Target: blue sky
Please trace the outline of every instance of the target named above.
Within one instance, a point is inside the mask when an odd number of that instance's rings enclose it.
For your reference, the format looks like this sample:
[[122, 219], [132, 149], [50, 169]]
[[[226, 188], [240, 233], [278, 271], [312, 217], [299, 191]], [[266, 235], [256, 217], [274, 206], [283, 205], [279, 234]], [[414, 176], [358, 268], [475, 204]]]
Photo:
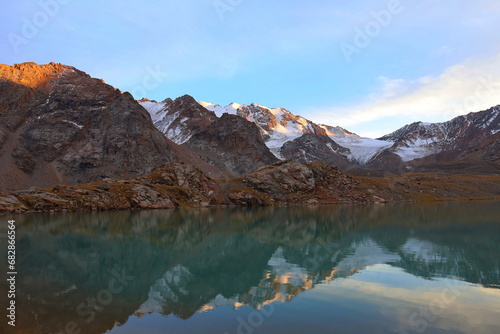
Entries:
[[225, 105], [233, 102], [248, 104], [253, 102], [270, 107], [282, 107], [317, 122], [343, 126], [362, 135], [378, 137], [413, 121], [444, 121], [458, 115], [481, 110], [500, 103], [500, 2], [496, 0], [392, 0], [382, 1], [364, 0], [354, 1], [312, 0], [253, 0], [113, 1], [39, 0], [3, 3], [0, 15], [0, 63], [10, 64], [31, 61], [39, 63], [58, 62], [74, 66], [124, 91], [131, 91], [137, 99], [143, 97], [159, 100], [189, 94], [197, 99]]

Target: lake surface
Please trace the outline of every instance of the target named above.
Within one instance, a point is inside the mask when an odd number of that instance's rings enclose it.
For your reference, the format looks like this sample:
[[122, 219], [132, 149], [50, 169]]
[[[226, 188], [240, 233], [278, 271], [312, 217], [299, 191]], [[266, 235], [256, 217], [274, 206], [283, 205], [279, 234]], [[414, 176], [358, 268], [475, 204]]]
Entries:
[[[44, 215], [0, 216], [3, 234], [8, 219], [17, 219], [17, 315], [15, 328], [6, 325], [6, 281], [1, 282], [1, 333], [107, 333], [118, 334], [141, 333], [209, 333], [273, 333], [500, 333], [500, 202], [473, 202], [240, 209], [228, 208]], [[6, 237], [1, 238], [1, 253], [5, 259]], [[6, 274], [6, 264], [3, 260], [0, 269]]]

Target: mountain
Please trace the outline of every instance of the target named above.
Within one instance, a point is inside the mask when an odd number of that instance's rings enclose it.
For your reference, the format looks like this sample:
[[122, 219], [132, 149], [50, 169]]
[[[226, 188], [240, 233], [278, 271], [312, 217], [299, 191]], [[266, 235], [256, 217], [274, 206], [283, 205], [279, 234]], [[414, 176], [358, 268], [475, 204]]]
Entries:
[[408, 171], [447, 171], [465, 173], [498, 174], [500, 170], [499, 151], [500, 143], [499, 106], [483, 111], [457, 117], [448, 122], [432, 124], [418, 122], [411, 124], [378, 139], [363, 138], [341, 127], [316, 123], [282, 108], [270, 108], [254, 103], [247, 105], [232, 103], [225, 107], [207, 102], [201, 102], [188, 95], [158, 102], [145, 99], [137, 101], [128, 93], [119, 90], [72, 67], [54, 63], [43, 65], [25, 63], [12, 66], [0, 65], [0, 160], [3, 176], [0, 180], [0, 193], [33, 187], [52, 187], [59, 184], [74, 184], [143, 175], [168, 162], [184, 162], [197, 168], [211, 178], [230, 178], [245, 175], [282, 160], [293, 160], [304, 163], [321, 161], [338, 166], [341, 170], [362, 175], [383, 175]]
[[178, 144], [182, 144], [189, 140], [192, 136], [208, 126], [218, 118], [213, 112], [203, 107], [189, 95], [185, 95], [174, 100], [168, 98], [160, 103], [144, 99], [138, 102], [149, 112], [156, 127], [169, 139]]
[[[475, 170], [495, 174], [499, 169], [497, 165], [500, 145], [499, 106], [484, 111], [457, 117], [449, 122], [439, 123], [425, 123], [419, 122], [408, 125], [388, 135], [375, 139], [361, 137], [341, 127], [315, 123], [300, 116], [295, 115], [283, 108], [268, 108], [257, 104], [245, 105], [232, 103], [225, 107], [207, 102], [198, 102], [204, 107], [219, 116], [225, 113], [234, 114], [253, 122], [259, 127], [262, 136], [270, 150], [279, 158], [308, 162], [319, 160], [333, 164], [344, 170], [366, 174], [371, 171], [392, 172], [428, 169], [436, 163], [452, 163], [456, 161], [468, 161], [471, 166], [470, 171]], [[461, 171], [463, 164], [453, 169], [448, 168], [449, 171]]]
[[167, 99], [162, 102], [151, 101], [144, 99], [138, 102], [150, 113], [155, 125], [167, 138], [197, 153], [209, 164], [231, 176], [238, 176], [252, 172], [259, 168], [279, 161], [270, 151], [264, 142], [258, 127], [255, 123], [234, 115], [217, 115], [212, 110], [208, 110], [190, 96], [186, 95], [173, 100]]
[[269, 150], [260, 135], [258, 127], [255, 124], [235, 115], [224, 114], [204, 129], [193, 135], [184, 145], [198, 154], [211, 164], [222, 170], [226, 170], [234, 175], [242, 175], [250, 173], [261, 167], [275, 163], [279, 161]]
[[[410, 124], [392, 133], [380, 138], [380, 140], [395, 142], [393, 146], [387, 150], [387, 155], [394, 154], [400, 157], [402, 162], [414, 169], [427, 170], [435, 170], [442, 169], [466, 172], [480, 171], [490, 173], [498, 173], [499, 169], [500, 155], [500, 105], [486, 110], [467, 114], [442, 123], [425, 123], [419, 122]], [[374, 161], [375, 164], [388, 157], [378, 157]]]
[[[311, 140], [317, 142], [313, 145], [320, 146], [322, 150], [326, 144], [331, 145], [330, 154], [346, 157], [350, 156], [350, 150], [338, 146], [338, 145], [323, 138], [329, 136], [327, 129], [311, 121], [299, 116], [293, 114], [285, 108], [269, 108], [253, 103], [250, 105], [244, 105], [233, 103], [225, 107], [205, 102], [198, 102], [203, 106], [209, 110], [213, 111], [219, 117], [225, 113], [237, 115], [257, 125], [266, 144], [274, 155], [278, 158], [283, 159], [293, 159], [297, 157], [290, 154], [290, 150], [286, 149], [282, 151], [284, 144], [295, 141], [294, 148], [305, 151], [314, 155], [317, 153], [310, 151]], [[298, 159], [303, 162], [308, 162], [313, 161], [303, 157]], [[305, 135], [309, 135], [300, 140], [296, 141], [298, 139]]]
[[84, 183], [109, 178], [121, 178], [146, 174], [165, 162], [185, 161], [205, 170], [212, 168], [194, 153], [173, 143], [155, 128], [149, 115], [129, 93], [124, 93], [72, 67], [54, 63], [43, 65], [24, 63], [12, 66], [0, 65], [0, 164], [2, 168], [2, 177], [0, 181], [0, 192], [26, 189], [32, 186], [47, 187], [62, 184]]
[[394, 144], [392, 141], [374, 139], [362, 137], [341, 127], [315, 123], [300, 116], [295, 115], [283, 108], [270, 108], [257, 104], [245, 105], [232, 103], [225, 107], [207, 102], [199, 101], [202, 106], [220, 116], [224, 113], [234, 114], [255, 123], [261, 131], [262, 136], [272, 153], [281, 159], [292, 159], [304, 162], [319, 160], [335, 164], [341, 168], [347, 170], [368, 164], [370, 160]]
[[342, 169], [346, 169], [350, 165], [350, 161], [346, 157], [350, 152], [349, 150], [339, 145], [327, 136], [307, 133], [291, 141], [286, 142], [280, 149], [280, 156], [286, 159], [299, 161], [301, 162], [322, 161], [337, 166]]
[[[418, 122], [407, 125], [396, 131], [380, 138], [380, 140], [391, 141], [395, 143], [391, 150], [402, 158], [403, 161], [408, 161], [448, 151], [453, 153], [457, 158], [462, 157], [466, 157], [465, 151], [480, 146], [483, 141], [497, 135], [500, 130], [500, 105], [490, 109], [457, 117], [447, 122], [439, 123], [428, 123]], [[499, 155], [482, 155], [480, 159], [491, 159], [495, 161], [499, 159]]]

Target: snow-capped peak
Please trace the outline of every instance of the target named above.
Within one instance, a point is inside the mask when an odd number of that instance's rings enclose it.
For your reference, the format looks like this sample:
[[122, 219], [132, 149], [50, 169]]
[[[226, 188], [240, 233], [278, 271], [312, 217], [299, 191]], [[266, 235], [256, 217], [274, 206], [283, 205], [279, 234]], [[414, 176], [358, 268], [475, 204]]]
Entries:
[[241, 105], [236, 103], [232, 103], [224, 107], [220, 105], [202, 101], [198, 101], [199, 104], [208, 110], [213, 111], [216, 115], [217, 117], [221, 117], [223, 113], [233, 114], [237, 114], [237, 110], [241, 107]]
[[392, 133], [378, 139], [365, 138], [338, 126], [332, 126], [323, 124], [319, 125], [303, 117], [293, 114], [285, 108], [271, 108], [255, 103], [247, 104], [231, 103], [225, 106], [203, 101], [196, 101], [189, 96], [180, 98], [173, 101], [169, 99], [159, 103], [155, 101], [143, 100], [138, 102], [149, 111], [156, 127], [170, 139], [179, 144], [183, 143], [190, 139], [195, 132], [219, 118], [225, 113], [239, 116], [253, 123], [258, 127], [267, 146], [274, 155], [280, 159], [291, 158], [285, 153], [282, 157], [282, 148], [285, 143], [296, 140], [306, 134], [321, 136], [327, 136], [345, 150], [335, 151], [335, 154], [341, 154], [354, 163], [367, 164], [389, 148], [392, 153], [400, 156], [403, 161], [407, 161], [428, 156], [446, 149], [455, 149], [460, 146], [460, 140], [470, 140], [474, 134], [469, 130], [473, 128], [485, 135], [494, 135], [500, 131], [499, 125], [500, 106], [481, 112], [457, 117], [450, 121], [442, 123], [432, 123], [418, 122], [407, 125]]

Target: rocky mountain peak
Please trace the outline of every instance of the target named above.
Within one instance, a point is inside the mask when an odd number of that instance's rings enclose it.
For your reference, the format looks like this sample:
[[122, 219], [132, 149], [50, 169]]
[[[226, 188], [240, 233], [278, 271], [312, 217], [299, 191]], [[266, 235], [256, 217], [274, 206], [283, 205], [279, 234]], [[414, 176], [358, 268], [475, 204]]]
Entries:
[[408, 161], [425, 157], [443, 152], [458, 151], [463, 151], [472, 146], [482, 146], [481, 141], [486, 140], [500, 131], [500, 105], [486, 110], [456, 117], [450, 121], [439, 123], [430, 123], [416, 122], [405, 126], [392, 133], [380, 138], [380, 140], [391, 141], [395, 143], [392, 151], [402, 157], [403, 161]]
[[150, 114], [154, 124], [167, 138], [178, 144], [182, 144], [189, 140], [192, 136], [211, 124], [217, 117], [213, 111], [208, 110], [198, 103], [194, 98], [189, 95], [184, 95], [173, 100], [169, 98], [159, 103], [155, 101], [142, 100], [138, 103], [143, 106]]
[[0, 65], [0, 162], [9, 178], [2, 179], [0, 190], [19, 189], [29, 185], [46, 186], [61, 183], [76, 183], [93, 181], [103, 178], [145, 174], [158, 165], [177, 158], [169, 143], [154, 127], [148, 114], [134, 99], [129, 93], [123, 93], [99, 79], [92, 78], [87, 74], [72, 67], [54, 63], [39, 65], [33, 63], [11, 65]]
[[72, 75], [89, 77], [87, 74], [72, 67], [53, 62], [45, 65], [40, 65], [33, 62], [15, 64], [12, 66], [0, 64], [0, 77], [5, 80], [22, 85], [26, 87], [42, 89], [45, 86], [62, 77]]

